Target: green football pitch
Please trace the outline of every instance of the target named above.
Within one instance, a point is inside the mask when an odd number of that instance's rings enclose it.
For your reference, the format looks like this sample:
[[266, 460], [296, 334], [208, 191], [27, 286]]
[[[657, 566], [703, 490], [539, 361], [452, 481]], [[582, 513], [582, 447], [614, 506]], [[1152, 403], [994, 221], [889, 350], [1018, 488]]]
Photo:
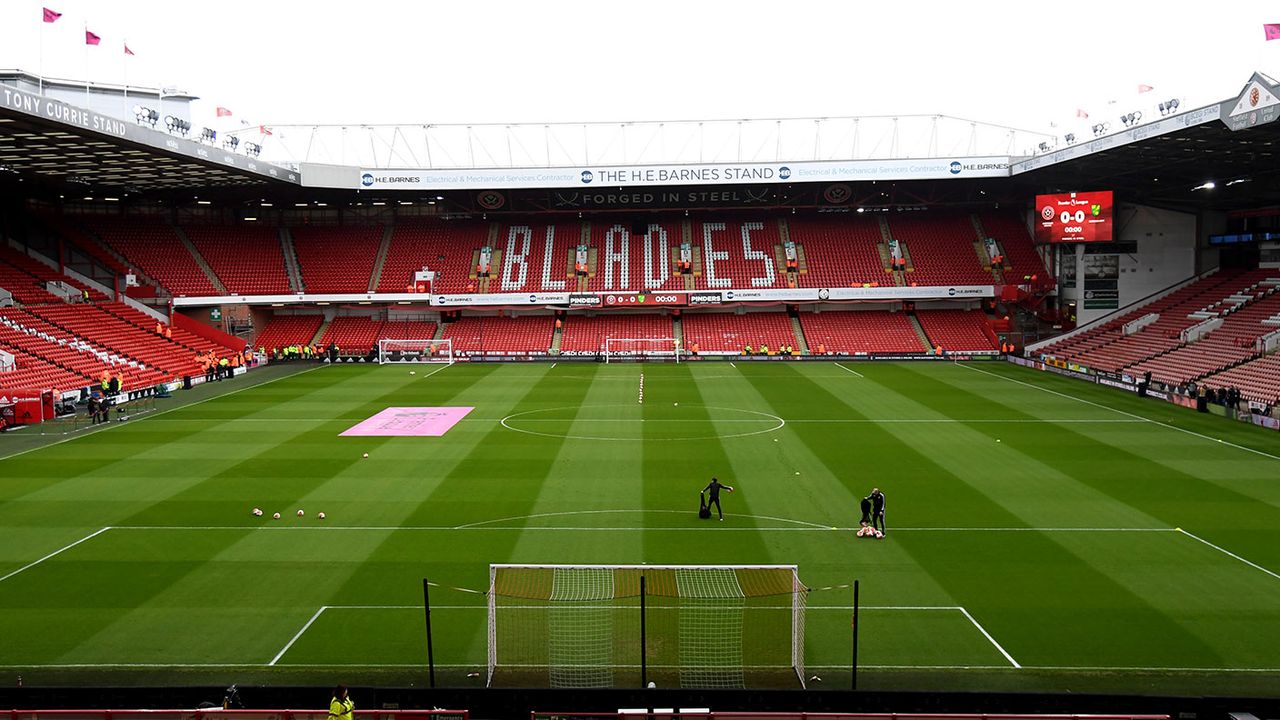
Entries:
[[[1102, 388], [1000, 363], [705, 363], [604, 365], [567, 362], [406, 367], [355, 365], [318, 368], [16, 455], [0, 453], [0, 684], [21, 673], [28, 683], [364, 682], [421, 686], [426, 680], [422, 579], [431, 578], [435, 659], [440, 683], [482, 685], [486, 660], [486, 598], [490, 563], [625, 564], [794, 564], [809, 588], [804, 659], [814, 687], [845, 688], [849, 684], [851, 590], [854, 578], [861, 582], [860, 687], [1274, 694], [1280, 662], [1280, 435]], [[473, 408], [441, 437], [341, 436], [344, 431], [390, 407]], [[875, 485], [886, 491], [889, 531], [883, 540], [857, 538], [858, 502]], [[725, 521], [697, 518], [698, 492], [714, 474], [738, 490], [724, 497]]]

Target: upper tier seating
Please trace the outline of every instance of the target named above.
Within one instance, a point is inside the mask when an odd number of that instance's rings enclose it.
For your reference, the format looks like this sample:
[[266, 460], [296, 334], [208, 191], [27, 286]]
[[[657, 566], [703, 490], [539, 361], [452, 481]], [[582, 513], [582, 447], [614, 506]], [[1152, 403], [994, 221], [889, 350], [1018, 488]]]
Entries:
[[997, 344], [990, 338], [987, 318], [982, 311], [974, 310], [934, 309], [917, 311], [916, 316], [927, 336], [934, 344], [949, 352], [978, 351], [989, 351], [997, 349]]
[[278, 229], [267, 227], [188, 226], [183, 228], [191, 242], [231, 295], [287, 294], [292, 292], [288, 279]]
[[1006, 282], [1021, 284], [1026, 276], [1037, 276], [1041, 279], [1047, 279], [1047, 274], [1042, 260], [1035, 250], [1031, 236], [1024, 220], [1016, 216], [999, 213], [982, 213], [980, 219], [983, 227], [989, 235], [997, 240], [1005, 255], [1005, 264], [1011, 268], [1004, 275]]
[[882, 311], [825, 311], [820, 313], [802, 312], [799, 316], [811, 354], [888, 354], [921, 353], [925, 351], [918, 334], [905, 313]]
[[684, 313], [681, 320], [685, 348], [692, 349], [696, 343], [700, 353], [739, 353], [748, 345], [756, 352], [765, 345], [774, 353], [783, 345], [797, 346], [790, 318], [784, 312], [718, 313], [690, 313]]
[[454, 355], [512, 354], [521, 355], [546, 354], [550, 347], [553, 329], [553, 318], [548, 315], [538, 316], [509, 317], [479, 316], [464, 317], [445, 326], [443, 337], [452, 340]]
[[94, 220], [91, 228], [101, 240], [139, 269], [157, 281], [174, 296], [213, 296], [219, 294], [191, 254], [182, 243], [172, 227], [158, 222]]
[[912, 270], [906, 274], [908, 282], [918, 285], [950, 285], [954, 284], [989, 285], [995, 281], [992, 273], [984, 268], [974, 246], [978, 236], [968, 215], [948, 216], [917, 215], [905, 216], [893, 215], [888, 221], [892, 237], [907, 244]]
[[[586, 239], [592, 265], [584, 289], [593, 292], [685, 290], [685, 282], [670, 260], [683, 241], [686, 224], [696, 263], [692, 289], [786, 288], [788, 280], [780, 249], [786, 236], [803, 252], [803, 273], [796, 278], [796, 286], [812, 288], [895, 284], [895, 275], [886, 272], [878, 245], [882, 242], [879, 219], [854, 215], [723, 217], [708, 215], [689, 220], [653, 219], [645, 222], [646, 232], [636, 235], [632, 221], [618, 222], [608, 218], [549, 222], [542, 220], [495, 223], [466, 220], [405, 220], [394, 227], [376, 292], [403, 293], [411, 286], [413, 273], [425, 267], [438, 273], [433, 288], [439, 294], [553, 292], [576, 292], [581, 288], [572, 273], [574, 249]], [[996, 279], [984, 266], [973, 244], [978, 238], [970, 216], [922, 214], [888, 216], [889, 231], [907, 244], [914, 270], [905, 276], [908, 283], [919, 285], [994, 284]], [[263, 226], [185, 226], [184, 232], [231, 294], [291, 294], [278, 230]], [[374, 226], [290, 228], [305, 291], [316, 294], [367, 292], [384, 229]], [[216, 290], [168, 225], [130, 220], [94, 220], [93, 226], [102, 240], [176, 295], [213, 295]], [[985, 229], [1002, 243], [1009, 266], [1005, 279], [1044, 272], [1024, 226], [1018, 218], [992, 213], [981, 216]], [[495, 251], [487, 282], [476, 276], [477, 251], [489, 245]]]
[[790, 237], [805, 252], [806, 272], [800, 276], [799, 285], [803, 287], [843, 287], [870, 284], [893, 286], [895, 282], [892, 274], [886, 271], [878, 246], [883, 241], [878, 220], [866, 217], [847, 218], [820, 217], [789, 221]]
[[291, 230], [294, 249], [301, 271], [305, 292], [318, 294], [367, 293], [384, 230], [379, 226], [354, 226], [350, 227], [299, 227]]
[[[560, 350], [563, 355], [594, 355], [603, 351], [606, 339], [611, 338], [641, 339], [646, 338], [675, 338], [671, 318], [665, 315], [647, 314], [602, 314], [593, 316], [570, 315], [564, 321]], [[669, 341], [662, 346], [643, 344], [638, 347], [671, 353], [675, 345]], [[619, 345], [615, 350], [626, 349]]]
[[380, 278], [378, 293], [403, 293], [412, 283], [413, 273], [425, 266], [438, 273], [434, 288], [435, 293], [462, 293], [475, 291], [475, 280], [470, 278], [475, 269], [471, 267], [473, 252], [488, 242], [489, 223], [441, 221], [403, 222], [395, 227]]

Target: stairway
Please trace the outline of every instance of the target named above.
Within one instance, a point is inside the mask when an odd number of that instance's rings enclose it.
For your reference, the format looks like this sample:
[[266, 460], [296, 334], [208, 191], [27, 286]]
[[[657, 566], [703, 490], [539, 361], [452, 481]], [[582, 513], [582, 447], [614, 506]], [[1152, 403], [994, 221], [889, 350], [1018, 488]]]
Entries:
[[685, 345], [683, 334], [682, 318], [679, 316], [674, 316], [672, 319], [672, 324], [673, 336], [677, 342], [679, 347], [684, 348], [687, 352], [688, 348]]
[[305, 288], [291, 235], [287, 229], [282, 227], [279, 231], [279, 236], [286, 270], [292, 290], [297, 293], [305, 293]]
[[559, 355], [563, 338], [563, 327], [557, 327], [553, 329], [552, 341], [548, 353], [550, 355]]
[[922, 349], [927, 352], [934, 347], [914, 313], [909, 313], [908, 317], [921, 343]]
[[320, 345], [331, 323], [330, 319], [321, 323], [315, 334], [308, 344], [312, 345]]
[[376, 292], [379, 286], [382, 272], [389, 250], [393, 233], [393, 225], [387, 225], [384, 229], [382, 240], [377, 255], [367, 291], [370, 293]]
[[199, 252], [181, 227], [173, 224], [172, 228], [175, 234], [186, 248], [212, 284], [219, 293], [225, 296], [230, 294], [219, 278], [216, 275], [211, 267]]
[[789, 320], [790, 318], [797, 347], [802, 355], [806, 355], [810, 354], [809, 349], [802, 325], [797, 315], [790, 315]]

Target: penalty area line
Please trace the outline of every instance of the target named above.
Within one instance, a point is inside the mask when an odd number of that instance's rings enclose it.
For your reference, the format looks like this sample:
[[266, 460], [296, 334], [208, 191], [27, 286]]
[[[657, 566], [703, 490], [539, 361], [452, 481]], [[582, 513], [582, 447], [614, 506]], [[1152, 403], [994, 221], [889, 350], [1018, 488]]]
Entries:
[[1264, 573], [1276, 579], [1280, 580], [1280, 575], [1258, 564], [1244, 558], [1196, 535], [1177, 527], [1176, 531], [1228, 556]]
[[54, 551], [34, 561], [7, 574], [0, 578], [0, 583], [44, 562], [54, 557], [111, 529], [111, 525], [101, 528], [94, 532]]
[[330, 606], [321, 606], [302, 627], [274, 657], [266, 666], [275, 666], [278, 662], [294, 644], [325, 611]]
[[860, 378], [865, 378], [865, 376], [859, 372], [851, 369], [837, 362], [834, 366], [839, 367], [847, 372], [852, 374]]
[[1022, 667], [964, 607], [958, 607], [959, 610], [973, 625], [995, 648], [1014, 668], [1021, 669]]

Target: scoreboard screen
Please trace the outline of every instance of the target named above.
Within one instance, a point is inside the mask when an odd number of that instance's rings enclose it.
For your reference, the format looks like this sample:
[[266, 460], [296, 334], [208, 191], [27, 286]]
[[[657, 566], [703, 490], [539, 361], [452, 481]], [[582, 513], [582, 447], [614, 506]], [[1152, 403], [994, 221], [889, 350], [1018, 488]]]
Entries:
[[1036, 196], [1037, 215], [1034, 240], [1038, 243], [1082, 243], [1109, 242], [1113, 240], [1112, 227], [1113, 195], [1111, 191], [1090, 191]]

